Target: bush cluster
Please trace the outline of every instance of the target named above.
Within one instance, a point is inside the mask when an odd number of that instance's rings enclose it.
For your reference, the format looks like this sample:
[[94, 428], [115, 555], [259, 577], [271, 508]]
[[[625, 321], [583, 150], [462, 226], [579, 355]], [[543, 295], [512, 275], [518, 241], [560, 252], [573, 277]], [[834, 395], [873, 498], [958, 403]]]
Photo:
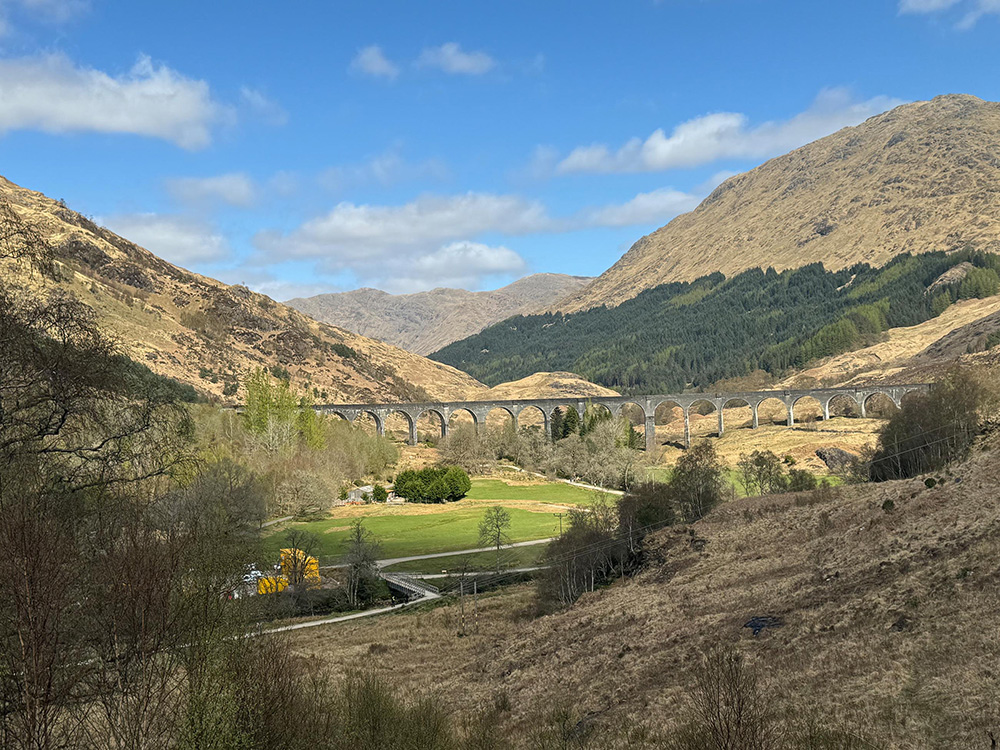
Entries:
[[404, 498], [411, 502], [426, 503], [440, 503], [458, 501], [471, 490], [471, 482], [465, 470], [456, 466], [449, 467], [430, 467], [418, 470], [403, 470], [397, 475], [394, 487], [396, 495]]

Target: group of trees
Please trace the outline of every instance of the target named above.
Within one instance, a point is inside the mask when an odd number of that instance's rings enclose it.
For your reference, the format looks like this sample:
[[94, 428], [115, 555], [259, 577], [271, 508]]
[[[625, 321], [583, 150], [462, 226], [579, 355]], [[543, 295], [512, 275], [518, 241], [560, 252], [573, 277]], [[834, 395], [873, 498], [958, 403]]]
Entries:
[[[635, 483], [639, 469], [648, 456], [637, 448], [636, 443], [642, 439], [627, 420], [612, 418], [605, 408], [588, 409], [584, 420], [576, 422], [581, 427], [552, 443], [539, 427], [514, 428], [512, 423], [475, 431], [472, 427], [458, 426], [439, 445], [444, 462], [461, 466], [472, 473], [484, 473], [503, 458], [528, 469], [611, 488], [626, 488]], [[576, 414], [576, 410], [568, 409], [566, 415]]]
[[953, 368], [925, 394], [912, 394], [903, 401], [902, 408], [892, 415], [881, 431], [875, 449], [861, 457], [854, 467], [855, 477], [875, 481], [906, 478], [942, 469], [948, 464], [965, 456], [990, 417], [995, 415], [1000, 395], [996, 374], [990, 371]]
[[[490, 385], [542, 371], [568, 370], [623, 392], [676, 392], [692, 387], [698, 388], [761, 370], [775, 376], [819, 357], [833, 355], [871, 343], [887, 328], [914, 325], [932, 318], [957, 299], [995, 295], [1000, 284], [1000, 256], [970, 251], [898, 256], [879, 269], [863, 263], [835, 272], [814, 264], [786, 271], [751, 269], [728, 279], [718, 272], [694, 281], [660, 285], [614, 307], [600, 307], [567, 315], [553, 314], [514, 317], [440, 350], [431, 357], [458, 367]], [[944, 272], [965, 261], [974, 267], [955, 286], [927, 294], [928, 287]]]
[[54, 288], [32, 250], [44, 256], [45, 244], [0, 210], [0, 252], [5, 261], [35, 265], [41, 289], [25, 295], [0, 285], [0, 581], [0, 747], [16, 749], [139, 747], [213, 747], [238, 721], [240, 691], [258, 683], [265, 668], [235, 635], [243, 634], [255, 617], [245, 601], [230, 599], [257, 554], [258, 531], [265, 504], [259, 480], [233, 461], [201, 461], [192, 449], [192, 422], [175, 389], [130, 367], [121, 346], [102, 332], [91, 309]]
[[545, 559], [548, 566], [538, 579], [537, 599], [540, 610], [545, 611], [571, 604], [583, 593], [631, 571], [641, 562], [642, 541], [646, 534], [674, 523], [692, 523], [702, 518], [725, 498], [724, 468], [710, 442], [702, 440], [681, 456], [673, 468], [670, 479], [667, 483], [647, 482], [634, 485], [623, 497], [614, 501], [608, 497], [601, 497], [587, 507], [570, 511], [568, 525], [561, 536], [549, 545]]
[[368, 433], [338, 418], [329, 418], [317, 414], [306, 397], [297, 395], [288, 382], [262, 368], [249, 375], [246, 384], [247, 405], [242, 414], [201, 406], [192, 409], [196, 448], [205, 459], [214, 461], [226, 459], [242, 463], [260, 479], [266, 497], [268, 513], [273, 516], [291, 515], [301, 517], [324, 512], [341, 493], [342, 488], [369, 477], [382, 478], [387, 476], [398, 459], [398, 450], [389, 439]]
[[[769, 450], [755, 450], [748, 454], [742, 454], [737, 465], [741, 482], [747, 495], [754, 496], [780, 493], [788, 491], [795, 492], [816, 489], [819, 483], [814, 475], [807, 470], [792, 468], [790, 457], [782, 459]], [[786, 464], [789, 468], [786, 474]]]
[[573, 435], [584, 437], [593, 432], [604, 422], [614, 422], [621, 433], [619, 442], [625, 447], [639, 449], [644, 446], [644, 436], [635, 430], [629, 420], [623, 417], [616, 420], [608, 409], [589, 403], [585, 408], [582, 418], [574, 407], [568, 407], [565, 411], [560, 407], [556, 407], [550, 418], [550, 430], [553, 443], [565, 439]]
[[466, 471], [458, 466], [443, 466], [441, 467], [429, 467], [415, 470], [411, 469], [400, 471], [396, 476], [394, 487], [395, 494], [411, 502], [424, 503], [440, 503], [457, 501], [464, 497], [471, 489], [471, 482]]

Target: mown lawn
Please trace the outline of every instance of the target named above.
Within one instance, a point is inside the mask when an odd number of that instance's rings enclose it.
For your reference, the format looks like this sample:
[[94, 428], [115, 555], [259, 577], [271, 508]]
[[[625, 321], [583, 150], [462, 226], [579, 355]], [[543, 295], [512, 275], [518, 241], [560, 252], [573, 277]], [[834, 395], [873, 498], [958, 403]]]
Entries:
[[[365, 528], [373, 533], [381, 544], [380, 559], [478, 548], [478, 527], [487, 506], [482, 504], [463, 506], [460, 500], [441, 512], [415, 515], [384, 515], [363, 518]], [[285, 536], [289, 528], [302, 529], [317, 535], [318, 541], [313, 553], [320, 556], [322, 565], [334, 562], [343, 554], [351, 520], [342, 518], [333, 518], [317, 521], [291, 524], [283, 530], [274, 533], [264, 539], [266, 550], [275, 552], [285, 545]], [[558, 534], [559, 518], [555, 513], [535, 512], [509, 507], [511, 517], [510, 538], [516, 542], [550, 537]]]
[[[499, 479], [473, 479], [471, 492], [462, 500], [444, 505], [407, 504], [394, 506], [379, 505], [335, 507], [330, 517], [315, 521], [292, 523], [266, 536], [263, 542], [268, 553], [275, 553], [286, 544], [286, 535], [290, 529], [301, 529], [315, 534], [319, 540], [313, 553], [320, 556], [322, 565], [337, 562], [343, 553], [351, 522], [359, 516], [381, 544], [380, 558], [389, 558], [454, 551], [479, 547], [478, 526], [486, 509], [493, 505], [504, 505], [511, 514], [510, 538], [513, 543], [556, 536], [559, 530], [559, 513], [567, 506], [579, 506], [592, 502], [596, 495], [593, 491], [561, 483], [509, 484]], [[434, 562], [428, 572], [433, 572], [439, 568]]]
[[563, 483], [554, 482], [541, 484], [513, 485], [497, 479], [475, 479], [467, 498], [473, 500], [515, 500], [570, 505], [583, 505], [593, 501], [597, 493], [591, 490]]

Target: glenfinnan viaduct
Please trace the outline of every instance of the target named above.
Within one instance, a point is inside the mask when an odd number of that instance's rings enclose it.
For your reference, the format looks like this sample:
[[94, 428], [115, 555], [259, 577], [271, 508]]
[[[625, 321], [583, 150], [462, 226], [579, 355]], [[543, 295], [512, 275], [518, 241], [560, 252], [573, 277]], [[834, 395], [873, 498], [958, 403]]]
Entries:
[[442, 438], [447, 435], [450, 416], [463, 410], [472, 416], [476, 429], [485, 424], [487, 414], [496, 408], [508, 412], [516, 427], [520, 413], [530, 409], [538, 410], [543, 418], [546, 433], [551, 435], [551, 417], [556, 408], [574, 408], [582, 418], [586, 405], [599, 405], [608, 409], [612, 415], [620, 416], [628, 406], [637, 407], [643, 414], [647, 451], [655, 448], [655, 414], [658, 407], [665, 404], [683, 409], [685, 444], [690, 446], [690, 415], [692, 407], [704, 404], [713, 406], [718, 415], [718, 435], [724, 432], [724, 408], [750, 406], [753, 415], [752, 428], [758, 428], [758, 409], [763, 402], [774, 399], [783, 403], [787, 411], [789, 426], [794, 425], [794, 405], [803, 398], [813, 398], [821, 405], [824, 419], [830, 419], [830, 403], [839, 396], [848, 398], [856, 404], [864, 418], [870, 398], [884, 394], [898, 407], [906, 393], [927, 391], [930, 386], [926, 384], [876, 385], [853, 388], [836, 388], [804, 390], [763, 391], [734, 393], [598, 397], [583, 399], [578, 398], [422, 403], [368, 404], [326, 404], [313, 407], [319, 412], [339, 416], [352, 423], [360, 414], [372, 415], [379, 434], [384, 434], [386, 417], [395, 413], [401, 414], [408, 420], [410, 445], [417, 443], [417, 420], [426, 414], [439, 418]]

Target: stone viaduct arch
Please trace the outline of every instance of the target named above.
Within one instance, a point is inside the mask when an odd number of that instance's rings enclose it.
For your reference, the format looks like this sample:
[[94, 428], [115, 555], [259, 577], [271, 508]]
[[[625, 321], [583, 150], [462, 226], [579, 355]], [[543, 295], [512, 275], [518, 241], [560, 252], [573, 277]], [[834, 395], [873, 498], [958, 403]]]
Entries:
[[713, 406], [718, 416], [718, 435], [725, 434], [724, 409], [729, 405], [738, 403], [749, 406], [752, 412], [752, 429], [759, 426], [759, 407], [764, 401], [775, 399], [784, 404], [790, 426], [794, 425], [794, 404], [807, 396], [816, 400], [822, 408], [822, 420], [830, 419], [830, 402], [838, 396], [847, 397], [857, 404], [862, 417], [866, 416], [866, 404], [871, 396], [886, 395], [897, 407], [901, 407], [903, 397], [912, 392], [925, 392], [931, 387], [927, 384], [903, 384], [899, 385], [872, 385], [853, 388], [834, 388], [726, 393], [703, 393], [597, 397], [589, 399], [531, 399], [506, 401], [401, 403], [391, 404], [326, 404], [313, 407], [320, 413], [340, 416], [352, 423], [364, 412], [373, 416], [379, 434], [384, 434], [385, 419], [392, 413], [401, 413], [408, 419], [410, 444], [417, 444], [417, 419], [428, 413], [440, 417], [442, 438], [447, 435], [449, 418], [457, 412], [464, 411], [470, 414], [477, 430], [486, 424], [486, 414], [495, 409], [502, 409], [510, 415], [516, 429], [519, 415], [526, 409], [537, 409], [543, 416], [545, 433], [551, 436], [551, 421], [554, 410], [561, 407], [574, 408], [582, 419], [588, 403], [603, 406], [617, 417], [630, 410], [635, 414], [642, 413], [647, 450], [655, 449], [655, 416], [657, 407], [667, 403], [676, 405], [683, 410], [685, 444], [689, 446], [691, 441], [690, 420], [692, 406], [704, 402]]

